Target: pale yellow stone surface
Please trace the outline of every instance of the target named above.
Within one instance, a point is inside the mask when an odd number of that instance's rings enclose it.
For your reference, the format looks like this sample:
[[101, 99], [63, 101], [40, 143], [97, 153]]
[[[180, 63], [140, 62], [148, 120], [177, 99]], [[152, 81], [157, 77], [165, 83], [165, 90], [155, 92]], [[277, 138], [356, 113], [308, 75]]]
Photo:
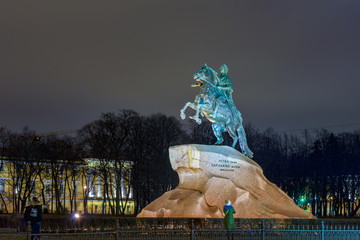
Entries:
[[298, 207], [291, 198], [286, 195], [280, 188], [266, 179], [260, 166], [255, 162], [229, 146], [199, 145], [191, 144], [193, 145], [182, 145], [170, 147], [169, 152], [172, 168], [179, 174], [179, 186], [174, 190], [167, 192], [144, 208], [138, 217], [186, 217], [219, 218], [223, 217], [223, 208], [225, 200], [231, 200], [236, 211], [235, 217], [240, 218], [315, 218], [312, 214], [305, 211]]

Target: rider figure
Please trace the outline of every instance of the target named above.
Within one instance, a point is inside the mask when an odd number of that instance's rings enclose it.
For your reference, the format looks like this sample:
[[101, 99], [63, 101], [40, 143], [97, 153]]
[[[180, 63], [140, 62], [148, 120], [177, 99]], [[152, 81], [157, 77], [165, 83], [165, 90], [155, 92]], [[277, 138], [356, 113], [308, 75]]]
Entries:
[[218, 91], [218, 96], [216, 97], [215, 104], [215, 108], [213, 112], [210, 116], [215, 117], [219, 109], [219, 106], [218, 101], [222, 101], [227, 103], [232, 111], [232, 115], [234, 115], [239, 114], [233, 101], [232, 96], [232, 92], [233, 92], [231, 80], [229, 76], [227, 75], [228, 71], [228, 67], [224, 64], [220, 67], [220, 74], [218, 75], [219, 81], [218, 85], [216, 87], [221, 91]]

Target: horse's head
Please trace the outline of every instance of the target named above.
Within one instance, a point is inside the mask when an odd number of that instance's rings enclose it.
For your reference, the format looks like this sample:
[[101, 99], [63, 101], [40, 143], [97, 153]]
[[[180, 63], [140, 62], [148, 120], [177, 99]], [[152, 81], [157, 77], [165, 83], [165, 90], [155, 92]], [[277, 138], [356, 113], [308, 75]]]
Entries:
[[218, 80], [217, 75], [217, 74], [213, 69], [209, 67], [205, 64], [205, 66], [202, 66], [202, 67], [199, 71], [194, 74], [194, 79], [199, 83], [195, 85], [200, 87], [206, 82], [211, 84], [212, 85], [216, 85]]

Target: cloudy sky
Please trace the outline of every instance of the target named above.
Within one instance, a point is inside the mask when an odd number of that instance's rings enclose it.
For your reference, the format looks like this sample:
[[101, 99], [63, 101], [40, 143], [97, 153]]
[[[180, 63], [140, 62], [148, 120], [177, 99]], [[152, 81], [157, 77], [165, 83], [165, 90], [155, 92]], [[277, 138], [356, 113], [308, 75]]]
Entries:
[[330, 130], [349, 130], [360, 129], [360, 1], [356, 0], [291, 0], [239, 0], [229, 1], [207, 0], [136, 0], [122, 1], [74, 0], [48, 1], [2, 1], [0, 10], [0, 125], [19, 132], [25, 125], [39, 132], [77, 129], [98, 118], [102, 112], [113, 112], [123, 108], [130, 108], [144, 115], [161, 112], [167, 115], [179, 116], [179, 111], [187, 101], [192, 101], [199, 90], [191, 87], [193, 74], [205, 63], [217, 70], [223, 62], [228, 65], [234, 89], [233, 98], [245, 121], [261, 129], [271, 127], [280, 131], [343, 125]]

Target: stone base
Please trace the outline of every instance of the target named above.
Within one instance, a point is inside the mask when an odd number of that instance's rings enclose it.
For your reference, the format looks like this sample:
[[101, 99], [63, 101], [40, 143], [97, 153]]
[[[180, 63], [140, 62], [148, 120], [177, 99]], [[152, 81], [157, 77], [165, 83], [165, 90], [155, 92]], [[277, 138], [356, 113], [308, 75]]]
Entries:
[[229, 146], [195, 145], [181, 145], [179, 146], [174, 146], [169, 149], [172, 168], [179, 174], [179, 186], [175, 189], [167, 192], [144, 208], [137, 217], [174, 217], [223, 218], [223, 207], [226, 200], [230, 200], [236, 211], [235, 218], [306, 218], [311, 219], [316, 218], [310, 213], [305, 211], [297, 206], [292, 199], [285, 194], [280, 188], [266, 179], [260, 166], [255, 162]]

